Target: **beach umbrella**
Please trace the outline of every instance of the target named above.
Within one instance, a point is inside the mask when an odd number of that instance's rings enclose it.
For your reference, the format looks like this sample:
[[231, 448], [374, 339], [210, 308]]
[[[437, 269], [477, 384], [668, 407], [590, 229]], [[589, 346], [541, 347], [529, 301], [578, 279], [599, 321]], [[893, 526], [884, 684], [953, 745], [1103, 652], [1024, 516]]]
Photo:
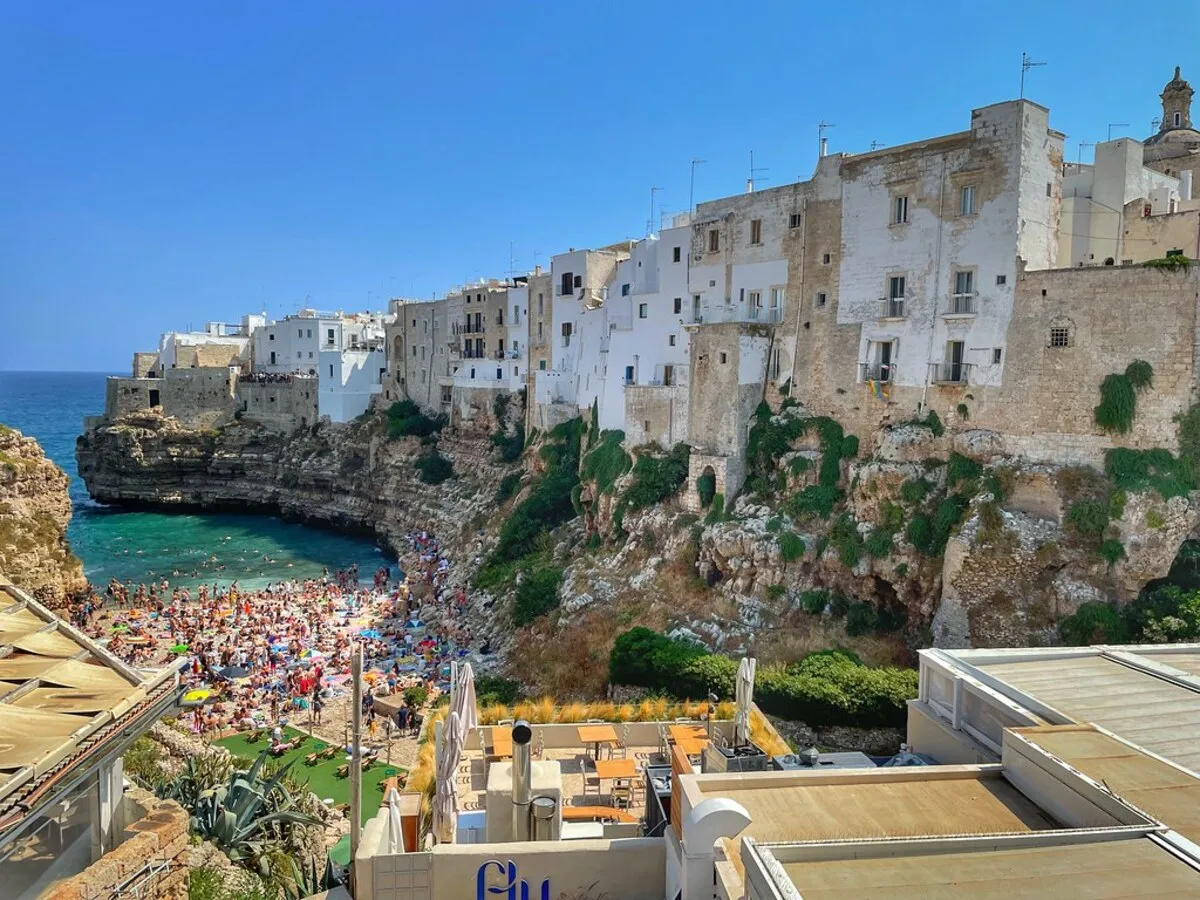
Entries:
[[195, 689], [185, 693], [182, 698], [182, 702], [187, 705], [196, 705], [201, 704], [212, 695], [212, 691], [207, 689]]
[[365, 629], [360, 632], [360, 636], [369, 639], [381, 639], [381, 633], [374, 629]]
[[301, 659], [310, 660], [316, 660], [323, 659], [325, 655], [324, 653], [318, 650], [308, 649], [301, 654]]
[[179, 643], [171, 647], [170, 651], [174, 653], [179, 654], [187, 652], [189, 648], [188, 644], [183, 643]]
[[745, 656], [739, 663], [735, 685], [736, 708], [734, 727], [734, 746], [740, 746], [749, 742], [749, 720], [756, 669], [756, 659]]
[[250, 673], [249, 669], [239, 666], [229, 666], [219, 670], [218, 674], [223, 677], [229, 679], [236, 679], [248, 677]]
[[471, 664], [465, 663], [459, 671], [453, 698], [452, 709], [458, 715], [461, 732], [460, 736], [460, 743], [465, 741], [465, 736], [478, 726], [478, 713], [476, 700], [475, 681]]
[[462, 750], [461, 725], [457, 712], [451, 711], [442, 730], [441, 751], [437, 759], [436, 772], [437, 781], [433, 808], [434, 832], [440, 842], [453, 842], [455, 836], [458, 805], [457, 786], [457, 774]]
[[386, 800], [388, 809], [387, 828], [383, 849], [384, 855], [393, 855], [405, 852], [402, 823], [398, 791], [394, 788], [389, 788]]

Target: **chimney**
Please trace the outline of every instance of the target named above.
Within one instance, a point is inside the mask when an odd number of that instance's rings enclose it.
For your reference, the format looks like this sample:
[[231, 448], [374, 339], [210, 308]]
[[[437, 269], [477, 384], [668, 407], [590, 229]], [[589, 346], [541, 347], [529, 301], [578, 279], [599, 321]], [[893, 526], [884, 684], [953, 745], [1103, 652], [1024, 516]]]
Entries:
[[822, 136], [819, 143], [819, 156], [824, 158], [827, 154], [827, 146], [828, 140], [826, 137]]
[[535, 265], [534, 274], [536, 276], [540, 276], [542, 273], [542, 267], [539, 265]]
[[1193, 179], [1193, 174], [1192, 170], [1184, 170], [1180, 172], [1180, 196], [1182, 201], [1189, 201], [1192, 199]]
[[512, 727], [512, 820], [513, 840], [518, 842], [531, 840], [531, 756], [530, 742], [532, 737], [532, 731], [527, 720], [518, 720]]

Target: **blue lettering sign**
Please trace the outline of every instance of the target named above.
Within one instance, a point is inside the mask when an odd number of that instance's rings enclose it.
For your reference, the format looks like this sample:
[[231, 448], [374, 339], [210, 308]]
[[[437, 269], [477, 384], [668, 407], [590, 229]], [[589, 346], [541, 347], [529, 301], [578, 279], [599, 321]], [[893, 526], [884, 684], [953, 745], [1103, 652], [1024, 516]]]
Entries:
[[[488, 895], [502, 895], [508, 900], [531, 900], [530, 887], [527, 881], [518, 879], [517, 865], [511, 859], [505, 864], [498, 860], [487, 860], [477, 870], [477, 900], [488, 900]], [[532, 900], [550, 900], [550, 890], [549, 879], [545, 879], [540, 886], [540, 895]], [[488, 885], [488, 873], [493, 867], [504, 883], [500, 885]]]

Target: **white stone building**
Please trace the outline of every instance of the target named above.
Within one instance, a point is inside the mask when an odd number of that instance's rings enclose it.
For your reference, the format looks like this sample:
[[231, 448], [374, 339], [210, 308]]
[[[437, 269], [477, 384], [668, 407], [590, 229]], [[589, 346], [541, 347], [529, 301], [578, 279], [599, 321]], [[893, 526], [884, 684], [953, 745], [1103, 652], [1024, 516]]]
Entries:
[[203, 331], [171, 331], [161, 334], [157, 356], [156, 373], [160, 374], [167, 369], [193, 367], [199, 364], [211, 364], [211, 360], [197, 359], [197, 348], [202, 347], [208, 349], [208, 355], [223, 355], [222, 363], [248, 366], [251, 361], [251, 336], [256, 328], [262, 327], [266, 316], [250, 314], [243, 316], [239, 324], [208, 322]]

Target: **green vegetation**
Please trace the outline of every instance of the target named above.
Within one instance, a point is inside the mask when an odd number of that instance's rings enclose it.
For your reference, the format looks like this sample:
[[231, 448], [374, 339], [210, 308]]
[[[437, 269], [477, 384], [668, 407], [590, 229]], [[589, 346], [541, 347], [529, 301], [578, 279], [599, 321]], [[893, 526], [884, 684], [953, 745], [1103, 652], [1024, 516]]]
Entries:
[[640, 452], [632, 470], [632, 480], [619, 497], [613, 511], [614, 525], [620, 529], [626, 512], [644, 509], [661, 502], [677, 493], [684, 484], [688, 473], [691, 448], [686, 444], [678, 442], [667, 455], [653, 455], [649, 452]]
[[725, 499], [723, 494], [719, 493], [714, 496], [710, 509], [704, 519], [704, 525], [712, 525], [720, 522], [725, 521], [726, 517], [724, 509]]
[[520, 696], [520, 683], [514, 680], [490, 675], [477, 675], [475, 681], [476, 700], [479, 707], [483, 707], [496, 704], [509, 705], [515, 704]]
[[532, 572], [526, 572], [517, 588], [513, 616], [514, 625], [520, 627], [559, 607], [558, 591], [563, 578], [562, 568], [544, 567]]
[[874, 631], [878, 623], [878, 617], [872, 604], [864, 602], [859, 602], [850, 605], [846, 617], [846, 633], [851, 636], [861, 636]]
[[1149, 363], [1141, 360], [1134, 360], [1121, 375], [1116, 373], [1106, 376], [1100, 387], [1101, 402], [1094, 410], [1095, 423], [1103, 430], [1110, 433], [1126, 434], [1131, 430], [1134, 417], [1136, 413], [1137, 395], [1153, 386], [1153, 370]]
[[772, 516], [767, 522], [765, 528], [768, 533], [778, 533], [782, 530], [784, 523], [784, 519], [779, 516]]
[[122, 757], [124, 772], [144, 788], [152, 789], [162, 781], [165, 773], [162, 763], [163, 757], [158, 745], [147, 736], [143, 734], [133, 742]]
[[1188, 270], [1193, 261], [1181, 253], [1174, 255], [1148, 260], [1141, 264], [1143, 267], [1160, 269], [1172, 271], [1184, 271]]
[[1074, 614], [1060, 622], [1059, 627], [1060, 636], [1066, 644], [1078, 646], [1102, 643], [1127, 643], [1129, 639], [1127, 624], [1113, 606], [1099, 601], [1083, 603]]
[[1100, 537], [1108, 526], [1109, 518], [1108, 504], [1095, 500], [1082, 500], [1071, 506], [1067, 514], [1067, 523], [1069, 528], [1076, 533], [1086, 537]]
[[947, 472], [947, 484], [952, 489], [962, 482], [972, 485], [982, 475], [982, 466], [973, 460], [953, 451], [949, 456]]
[[1119, 540], [1113, 539], [1108, 539], [1103, 541], [1098, 549], [1099, 555], [1107, 561], [1110, 567], [1116, 564], [1119, 560], [1125, 556], [1125, 551], [1124, 546]]
[[428, 690], [422, 685], [416, 685], [405, 689], [403, 695], [405, 702], [411, 707], [420, 708], [424, 706], [428, 700]]
[[962, 421], [969, 421], [969, 408], [966, 403], [959, 403], [956, 408], [957, 414]]
[[856, 520], [848, 513], [843, 513], [834, 523], [829, 532], [829, 543], [837, 550], [839, 561], [848, 568], [852, 569], [858, 564], [862, 540], [858, 532]]
[[829, 603], [829, 595], [827, 591], [817, 589], [804, 591], [799, 598], [800, 604], [806, 613], [813, 615], [819, 615], [823, 614]]
[[598, 443], [593, 444], [583, 460], [581, 480], [595, 482], [599, 494], [613, 494], [616, 480], [630, 470], [632, 463], [622, 444], [626, 435], [621, 430], [606, 430], [600, 433]]
[[766, 591], [766, 596], [769, 601], [775, 602], [786, 595], [787, 590], [784, 585], [776, 583], [767, 586]]
[[793, 532], [787, 532], [779, 535], [779, 545], [781, 555], [785, 562], [792, 562], [802, 557], [806, 549], [805, 541], [798, 535]]
[[503, 504], [516, 493], [521, 483], [522, 477], [522, 473], [518, 472], [513, 472], [505, 476], [501, 481], [497, 488], [494, 499], [497, 504]]
[[1123, 448], [1112, 448], [1105, 453], [1105, 472], [1114, 484], [1127, 491], [1155, 490], [1165, 500], [1175, 496], [1183, 496], [1196, 488], [1196, 474], [1193, 457], [1183, 455], [1176, 457], [1169, 450], [1157, 449], [1140, 451]]
[[440, 454], [434, 446], [428, 452], [417, 459], [414, 464], [419, 474], [419, 480], [424, 483], [434, 485], [442, 483], [454, 475], [451, 460]]
[[915, 548], [925, 556], [936, 557], [943, 553], [950, 536], [969, 506], [969, 499], [965, 495], [956, 493], [944, 497], [934, 507], [925, 509], [914, 514], [905, 531], [905, 537]]
[[931, 409], [927, 414], [924, 419], [918, 418], [914, 418], [903, 424], [927, 428], [931, 431], [934, 437], [941, 437], [944, 433], [944, 426], [936, 412]]
[[[867, 668], [854, 656], [836, 649], [813, 654], [792, 665], [759, 668], [756, 680], [755, 698], [762, 711], [815, 727], [841, 725], [864, 727], [902, 727], [906, 719], [906, 702], [917, 695], [917, 671], [891, 668]], [[632, 684], [679, 698], [705, 697], [710, 691], [722, 699], [732, 698], [738, 662], [727, 657], [708, 653], [704, 648], [639, 627], [618, 636], [610, 658], [610, 680], [617, 684]]]
[[396, 438], [408, 436], [425, 437], [441, 430], [447, 424], [444, 416], [432, 418], [422, 413], [418, 405], [408, 399], [393, 403], [387, 412], [387, 433], [389, 438]]
[[716, 481], [715, 474], [711, 472], [706, 472], [697, 479], [696, 488], [698, 493], [702, 508], [708, 508], [712, 502], [716, 492]]
[[907, 479], [901, 486], [900, 494], [902, 499], [905, 503], [912, 504], [920, 503], [931, 490], [933, 486], [922, 478]]

